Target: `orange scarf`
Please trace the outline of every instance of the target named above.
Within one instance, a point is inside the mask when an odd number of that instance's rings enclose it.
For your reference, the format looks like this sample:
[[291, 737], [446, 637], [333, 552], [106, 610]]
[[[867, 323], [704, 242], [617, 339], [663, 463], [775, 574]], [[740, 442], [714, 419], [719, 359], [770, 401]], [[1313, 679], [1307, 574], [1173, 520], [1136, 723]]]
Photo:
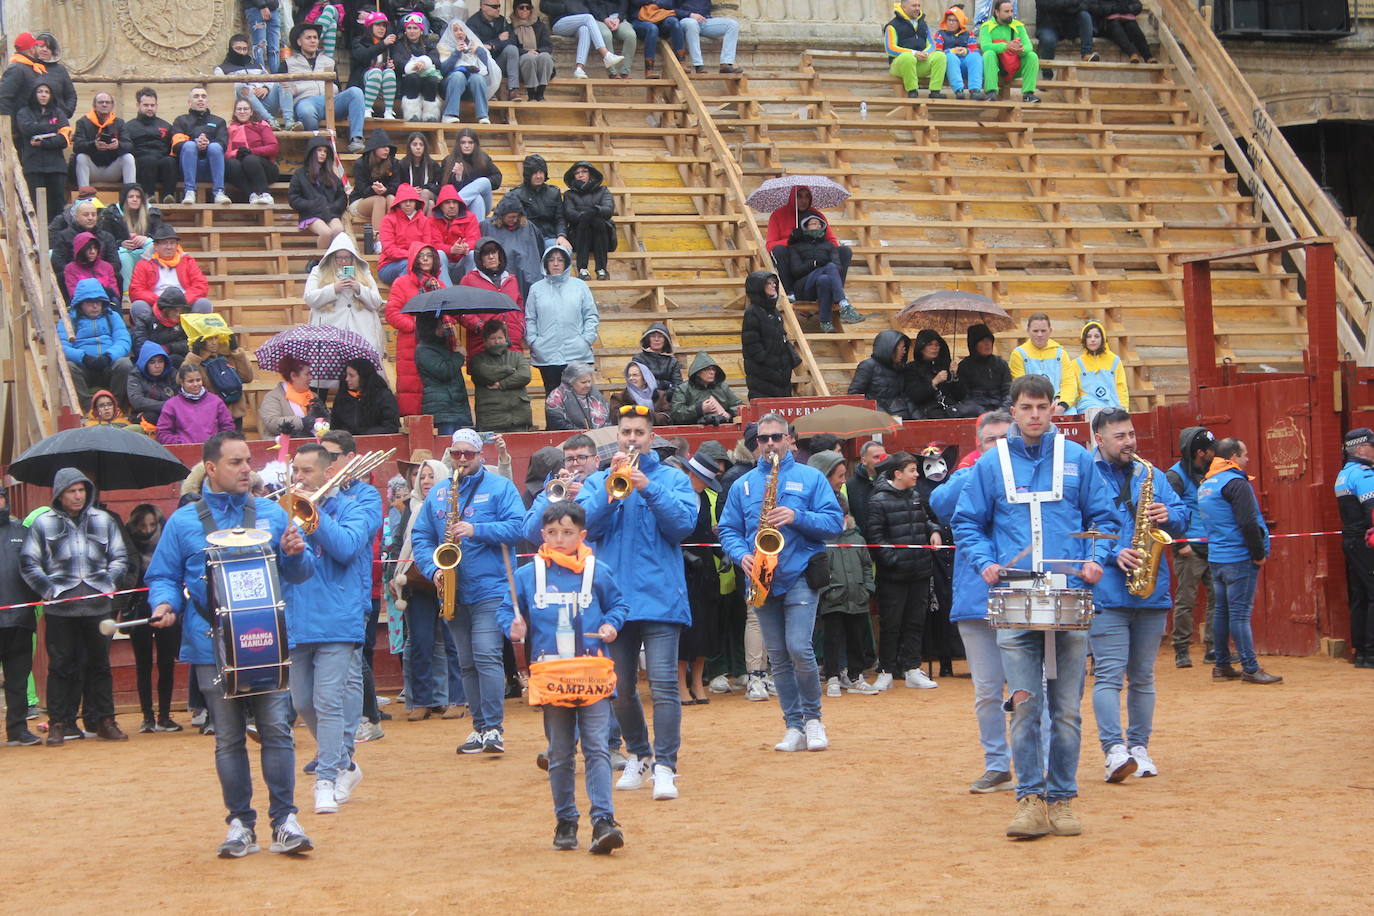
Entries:
[[1245, 474], [1243, 470], [1233, 461], [1229, 459], [1214, 458], [1203, 479], [1208, 479], [1224, 471], [1233, 469], [1241, 472], [1245, 479], [1252, 481], [1256, 478]]
[[164, 259], [156, 254], [152, 254], [152, 259], [167, 268], [175, 268], [179, 263], [184, 253], [183, 249], [178, 245], [175, 256], [170, 259]]
[[593, 554], [590, 548], [584, 543], [579, 546], [576, 554], [570, 555], [565, 553], [552, 551], [546, 544], [540, 546], [537, 555], [547, 563], [555, 564], [576, 574], [582, 574], [586, 561]]
[[291, 384], [284, 381], [283, 386], [284, 394], [287, 400], [298, 408], [302, 417], [307, 415], [315, 399], [314, 393], [308, 389], [304, 392], [297, 392]]
[[103, 123], [97, 118], [96, 112], [93, 110], [87, 113], [86, 118], [96, 126], [98, 130], [103, 130], [111, 125], [115, 119], [115, 113], [111, 112]]
[[10, 58], [9, 62], [13, 64], [19, 64], [31, 67], [37, 75], [42, 75], [46, 74], [47, 70], [46, 66], [37, 60], [28, 57], [21, 53], [16, 53]]

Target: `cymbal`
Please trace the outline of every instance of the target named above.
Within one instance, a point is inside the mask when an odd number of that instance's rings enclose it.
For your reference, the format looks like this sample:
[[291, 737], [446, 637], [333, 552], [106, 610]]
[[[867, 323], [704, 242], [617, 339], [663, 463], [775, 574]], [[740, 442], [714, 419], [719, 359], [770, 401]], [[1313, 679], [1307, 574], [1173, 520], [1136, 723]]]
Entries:
[[1119, 535], [1107, 533], [1096, 529], [1089, 529], [1084, 531], [1070, 533], [1067, 537], [1078, 539], [1105, 540], [1119, 540]]
[[271, 532], [255, 529], [235, 528], [215, 531], [206, 535], [206, 539], [211, 545], [219, 547], [245, 547], [261, 545], [271, 540]]

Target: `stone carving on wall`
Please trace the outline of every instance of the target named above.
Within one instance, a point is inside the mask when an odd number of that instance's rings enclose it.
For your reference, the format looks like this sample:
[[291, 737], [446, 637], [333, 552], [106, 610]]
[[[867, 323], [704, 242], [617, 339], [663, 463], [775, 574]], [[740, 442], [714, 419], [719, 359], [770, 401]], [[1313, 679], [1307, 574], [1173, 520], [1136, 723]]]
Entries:
[[228, 36], [241, 27], [241, 15], [238, 0], [10, 0], [0, 3], [8, 33], [52, 31], [61, 41], [63, 62], [74, 75], [97, 78], [138, 76], [153, 80], [163, 77], [208, 72], [221, 59]]
[[47, 12], [52, 18], [50, 29], [58, 38], [62, 48], [62, 62], [72, 74], [83, 74], [91, 72], [102, 62], [109, 49], [112, 30], [108, 21], [108, 4], [102, 0], [52, 0]]
[[130, 44], [147, 54], [169, 62], [185, 62], [200, 56], [224, 41], [217, 33], [224, 19], [226, 0], [113, 0], [114, 11], [123, 32]]

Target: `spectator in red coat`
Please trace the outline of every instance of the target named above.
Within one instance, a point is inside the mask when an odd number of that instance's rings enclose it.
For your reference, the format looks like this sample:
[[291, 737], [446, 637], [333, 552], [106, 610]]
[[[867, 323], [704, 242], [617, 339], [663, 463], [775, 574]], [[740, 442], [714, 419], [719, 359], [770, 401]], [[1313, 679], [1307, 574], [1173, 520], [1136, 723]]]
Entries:
[[233, 115], [228, 125], [228, 148], [226, 152], [226, 183], [248, 193], [248, 203], [272, 206], [275, 202], [267, 188], [279, 179], [280, 173], [275, 161], [279, 151], [279, 143], [269, 123], [257, 114], [246, 99], [240, 99], [235, 103]]
[[463, 276], [460, 285], [502, 293], [517, 306], [516, 310], [497, 313], [464, 313], [459, 316], [459, 322], [467, 332], [466, 347], [470, 366], [473, 355], [483, 350], [485, 345], [483, 328], [487, 321], [494, 319], [503, 323], [506, 327], [509, 349], [526, 351], [523, 300], [520, 294], [518, 278], [507, 269], [505, 250], [496, 240], [487, 238], [478, 243], [475, 251], [476, 267]]
[[410, 268], [392, 283], [385, 311], [386, 322], [397, 330], [396, 343], [397, 386], [396, 393], [402, 417], [420, 414], [422, 387], [415, 362], [416, 336], [415, 332], [416, 316], [401, 311], [415, 295], [450, 286], [434, 245], [424, 242], [412, 243], [406, 263]]
[[476, 215], [471, 212], [455, 187], [446, 183], [440, 190], [435, 207], [429, 218], [431, 226], [430, 238], [445, 257], [448, 275], [452, 282], [458, 282], [474, 265], [472, 251], [480, 237], [480, 227]]
[[[787, 291], [789, 300], [796, 301], [792, 286], [801, 279], [788, 275], [786, 248], [793, 233], [807, 215], [821, 215], [813, 206], [811, 189], [805, 186], [798, 186], [791, 189], [788, 202], [773, 211], [769, 218], [765, 246], [772, 255], [779, 272], [779, 278]], [[845, 279], [852, 259], [852, 250], [848, 245], [840, 245], [827, 219], [825, 225], [825, 240], [839, 249], [839, 265], [841, 280]]]
[[379, 233], [381, 249], [380, 265], [377, 274], [383, 282], [392, 283], [405, 272], [414, 244], [432, 242], [431, 235], [433, 230], [430, 221], [423, 214], [424, 201], [415, 187], [409, 184], [401, 184], [396, 192], [394, 202], [382, 222]]
[[137, 321], [141, 316], [146, 321], [152, 313], [152, 306], [166, 289], [175, 287], [182, 291], [193, 313], [210, 313], [213, 306], [208, 298], [209, 284], [195, 259], [182, 250], [176, 229], [164, 223], [153, 233], [153, 252], [135, 265], [129, 291], [131, 317]]

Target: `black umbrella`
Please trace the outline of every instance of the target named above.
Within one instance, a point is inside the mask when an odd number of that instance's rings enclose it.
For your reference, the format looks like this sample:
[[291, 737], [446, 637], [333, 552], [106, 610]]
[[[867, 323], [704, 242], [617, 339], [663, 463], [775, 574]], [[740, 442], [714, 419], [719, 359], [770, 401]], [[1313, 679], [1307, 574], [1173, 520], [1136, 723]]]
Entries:
[[111, 425], [100, 425], [66, 430], [45, 438], [31, 447], [9, 466], [9, 473], [20, 482], [51, 487], [57, 470], [74, 467], [81, 470], [102, 490], [139, 489], [179, 482], [188, 476], [189, 470], [175, 455], [152, 438]]
[[509, 297], [496, 291], [466, 286], [453, 286], [414, 296], [403, 307], [402, 312], [407, 314], [422, 313], [450, 312], [489, 313], [514, 311], [519, 308]]

